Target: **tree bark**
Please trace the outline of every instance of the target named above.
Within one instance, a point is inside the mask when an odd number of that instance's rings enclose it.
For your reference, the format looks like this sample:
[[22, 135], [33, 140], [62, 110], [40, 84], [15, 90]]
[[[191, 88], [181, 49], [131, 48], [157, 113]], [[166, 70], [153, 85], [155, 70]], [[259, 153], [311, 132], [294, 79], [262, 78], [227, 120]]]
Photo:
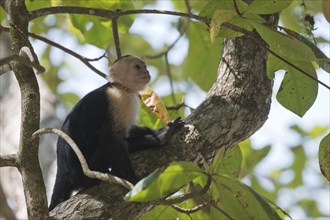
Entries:
[[[137, 173], [142, 177], [156, 169], [175, 161], [187, 161], [200, 162], [204, 158], [208, 163], [212, 160], [218, 150], [223, 147], [230, 148], [249, 137], [263, 125], [268, 116], [271, 102], [272, 82], [267, 76], [266, 72], [267, 50], [248, 37], [241, 37], [233, 39], [224, 39], [223, 44], [222, 56], [218, 70], [217, 80], [209, 91], [206, 100], [185, 120], [185, 126], [174, 135], [166, 146], [161, 149], [137, 152], [130, 156]], [[91, 217], [121, 219], [138, 219], [147, 209], [153, 208], [151, 204], [128, 203], [123, 201], [122, 197], [126, 192], [119, 186], [103, 183], [95, 187], [79, 193], [55, 208], [50, 215], [55, 218], [80, 217], [87, 218]], [[100, 214], [95, 217], [95, 213]]]
[[[19, 85], [21, 93], [21, 122], [19, 148], [17, 155], [17, 166], [22, 176], [24, 191], [28, 214], [31, 219], [44, 219], [48, 217], [46, 192], [40, 167], [38, 155], [38, 147], [39, 141], [31, 139], [33, 132], [39, 129], [40, 117], [40, 97], [38, 84], [33, 70], [19, 63], [15, 63], [12, 67]], [[10, 16], [11, 26], [10, 33], [12, 50], [12, 54], [18, 54], [24, 46], [28, 46], [30, 48], [31, 46], [28, 40], [28, 25], [29, 13], [26, 8], [24, 0], [8, 1], [9, 0], [1, 2], [1, 6], [7, 11]]]

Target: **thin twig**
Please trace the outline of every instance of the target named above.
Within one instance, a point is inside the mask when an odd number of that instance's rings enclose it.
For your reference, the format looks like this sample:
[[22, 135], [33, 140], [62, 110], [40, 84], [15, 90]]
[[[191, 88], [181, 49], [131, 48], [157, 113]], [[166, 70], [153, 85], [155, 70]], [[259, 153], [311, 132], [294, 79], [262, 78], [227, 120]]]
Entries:
[[188, 106], [183, 102], [182, 102], [178, 104], [173, 106], [166, 106], [166, 109], [169, 110], [178, 110], [183, 107], [187, 107], [191, 108]]
[[88, 58], [84, 57], [85, 60], [89, 62], [92, 62], [101, 60], [102, 58], [106, 58], [109, 62], [109, 58], [106, 56], [106, 52], [104, 52], [104, 54], [99, 57], [95, 58]]
[[309, 73], [290, 62], [278, 55], [267, 46], [264, 44], [260, 42], [259, 38], [256, 37], [254, 32], [248, 31], [243, 28], [233, 25], [229, 23], [223, 23], [223, 27], [224, 26], [233, 30], [244, 34], [252, 39], [260, 46], [264, 48], [270, 53], [288, 65], [292, 67], [297, 70], [304, 75], [317, 82], [326, 88], [330, 90], [330, 86], [329, 86], [311, 75]]
[[168, 54], [167, 52], [164, 56], [166, 68], [166, 72], [169, 79], [171, 91], [171, 97], [174, 104], [178, 103], [176, 101], [176, 99], [174, 93], [174, 87], [173, 83], [171, 70], [168, 58]]
[[187, 214], [191, 214], [200, 210], [206, 207], [210, 206], [210, 203], [206, 202], [203, 203], [188, 209], [183, 208], [176, 205], [171, 205], [173, 208], [179, 212]]
[[[12, 66], [14, 62], [18, 62], [24, 65], [35, 69], [37, 74], [45, 71], [44, 67], [34, 62], [30, 62], [30, 60], [25, 57], [15, 54], [8, 57], [6, 57], [0, 60], [0, 75], [1, 75], [11, 70], [12, 69], [11, 66]], [[6, 68], [6, 65], [10, 66], [8, 67], [10, 68]]]
[[36, 138], [44, 134], [51, 133], [56, 134], [65, 140], [70, 146], [75, 153], [79, 160], [82, 167], [83, 172], [87, 177], [92, 178], [100, 179], [100, 180], [115, 184], [120, 185], [130, 190], [133, 188], [133, 185], [129, 182], [128, 181], [118, 177], [108, 174], [103, 173], [96, 171], [92, 171], [90, 170], [86, 160], [83, 155], [79, 148], [73, 140], [66, 134], [62, 131], [58, 129], [52, 128], [43, 128], [33, 133], [33, 138]]
[[169, 198], [165, 200], [158, 200], [157, 202], [162, 205], [171, 205], [180, 203], [188, 199], [196, 197], [198, 195], [202, 195], [206, 193], [209, 189], [212, 182], [212, 177], [205, 173], [207, 175], [208, 179], [206, 185], [198, 192], [193, 192], [181, 195], [179, 197], [171, 199], [172, 198]]
[[[55, 7], [38, 9], [30, 12], [30, 20], [43, 16], [50, 15], [50, 14], [67, 13], [81, 14], [92, 15], [111, 19], [115, 17], [119, 17], [124, 15], [139, 14], [162, 14], [186, 17], [200, 21], [204, 22], [206, 24], [210, 24], [210, 18], [202, 17], [197, 15], [171, 11], [163, 10], [153, 10], [147, 9], [137, 10], [109, 11], [111, 10], [100, 9], [81, 7], [61, 6], [63, 7]], [[305, 75], [319, 83], [323, 86], [330, 90], [329, 86], [308, 74], [307, 72], [301, 69], [290, 62], [285, 60], [284, 58], [278, 58], [287, 64], [298, 70]], [[221, 25], [230, 29], [246, 34], [247, 32], [249, 36], [253, 36], [252, 32], [247, 31], [244, 29], [226, 22]], [[236, 5], [235, 9], [239, 10], [235, 0], [233, 0], [235, 5]], [[270, 50], [266, 47], [269, 52]], [[238, 14], [240, 13], [238, 10]]]
[[119, 18], [119, 17], [124, 15], [141, 14], [160, 14], [178, 16], [191, 18], [208, 24], [211, 21], [207, 18], [196, 15], [189, 13], [189, 14], [181, 12], [172, 11], [164, 10], [144, 9], [136, 10], [111, 10], [92, 8], [83, 7], [65, 6], [60, 6], [56, 7], [51, 7], [38, 9], [30, 12], [30, 15], [29, 19], [32, 20], [41, 17], [53, 14], [61, 14], [65, 13], [72, 14], [82, 14], [101, 17], [111, 19], [115, 17]]
[[[107, 78], [107, 75], [97, 69], [87, 61], [91, 60], [87, 58], [86, 58], [75, 52], [53, 41], [39, 35], [29, 32], [28, 35], [33, 38], [37, 39], [44, 42], [61, 50], [80, 60], [82, 62], [92, 70], [99, 75], [104, 78]], [[10, 28], [0, 25], [0, 31], [4, 31], [8, 32]]]
[[117, 59], [121, 58], [121, 50], [119, 37], [118, 26], [118, 19], [119, 18], [115, 17], [113, 18], [112, 19], [112, 31], [115, 44]]
[[316, 78], [311, 75], [310, 74], [299, 67], [288, 61], [277, 54], [273, 51], [268, 48], [269, 53], [270, 53], [274, 56], [279, 59], [283, 62], [299, 71], [300, 72], [304, 75], [313, 80], [317, 82], [329, 90], [330, 90], [330, 86], [329, 86]]

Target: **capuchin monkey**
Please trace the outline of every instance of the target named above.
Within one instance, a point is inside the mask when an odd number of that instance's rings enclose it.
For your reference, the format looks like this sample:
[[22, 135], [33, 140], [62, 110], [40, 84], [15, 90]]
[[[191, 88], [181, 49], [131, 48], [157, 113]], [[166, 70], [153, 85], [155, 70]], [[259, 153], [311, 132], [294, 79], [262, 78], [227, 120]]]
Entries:
[[[110, 76], [113, 82], [110, 82], [91, 92], [81, 99], [69, 114], [64, 123], [61, 130], [69, 135], [79, 147], [86, 160], [91, 170], [107, 173], [123, 178], [135, 184], [140, 179], [136, 176], [130, 161], [128, 154], [134, 151], [158, 147], [164, 144], [176, 128], [182, 125], [181, 119], [177, 119], [170, 123], [160, 130], [155, 130], [145, 127], [140, 127], [135, 125], [138, 112], [138, 91], [143, 90], [150, 80], [150, 76], [145, 63], [140, 59], [134, 56], [129, 55], [121, 58], [116, 61], [110, 70]], [[83, 173], [82, 168], [78, 159], [74, 152], [64, 139], [59, 136], [57, 144], [57, 173], [49, 210], [53, 209], [60, 203], [68, 199], [71, 195], [73, 191], [87, 188], [97, 184], [99, 180], [86, 177]]]

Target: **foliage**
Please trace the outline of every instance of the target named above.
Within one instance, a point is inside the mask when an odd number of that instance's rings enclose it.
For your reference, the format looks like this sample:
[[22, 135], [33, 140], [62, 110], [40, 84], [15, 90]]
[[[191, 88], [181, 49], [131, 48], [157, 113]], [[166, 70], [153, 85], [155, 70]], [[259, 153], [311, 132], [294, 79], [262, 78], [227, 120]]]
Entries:
[[[146, 57], [149, 67], [154, 68], [155, 78], [153, 85], [164, 81], [164, 76], [169, 75], [166, 66], [175, 71], [171, 75], [175, 85], [182, 83], [188, 88], [191, 81], [207, 92], [214, 81], [220, 56], [222, 38], [234, 38], [249, 34], [253, 38], [254, 29], [269, 47], [270, 52], [267, 63], [268, 77], [273, 78], [278, 70], [285, 70], [286, 73], [276, 97], [283, 106], [301, 117], [310, 109], [316, 99], [319, 85], [317, 81], [316, 68], [320, 67], [329, 73], [329, 59], [318, 48], [316, 42], [320, 41], [330, 43], [328, 39], [314, 38], [313, 33], [313, 24], [306, 22], [306, 15], [312, 16], [322, 11], [320, 2], [303, 1], [303, 6], [300, 1], [282, 0], [256, 0], [249, 6], [241, 0], [227, 0], [221, 1], [213, 0], [208, 2], [200, 1], [191, 2], [192, 10], [211, 20], [209, 25], [195, 21], [190, 21], [186, 31], [182, 31], [182, 18], [172, 22], [172, 30], [176, 33], [182, 34], [182, 38], [190, 43], [187, 55], [181, 65], [174, 62], [167, 63], [162, 59], [153, 59], [151, 55], [164, 53], [170, 45], [164, 43], [157, 49], [146, 38], [133, 33], [132, 28], [138, 16], [129, 15], [121, 17], [118, 22], [121, 50], [125, 53], [132, 53]], [[272, 147], [268, 146], [258, 150], [253, 149], [247, 140], [239, 146], [228, 150], [220, 150], [209, 167], [205, 163], [203, 169], [193, 163], [175, 162], [165, 168], [156, 171], [136, 185], [133, 191], [126, 195], [127, 200], [140, 202], [154, 200], [162, 204], [144, 215], [143, 219], [170, 217], [183, 219], [214, 218], [224, 217], [235, 218], [244, 216], [250, 218], [284, 218], [285, 212], [270, 201], [276, 202], [281, 191], [287, 188], [295, 189], [304, 184], [303, 173], [306, 169], [309, 159], [302, 142], [291, 148], [294, 160], [290, 166], [272, 172], [268, 178], [273, 182], [274, 189], [271, 191], [262, 186], [260, 177], [252, 175], [258, 165], [268, 154]], [[51, 37], [53, 29], [59, 31], [56, 35], [74, 39], [82, 45], [88, 44], [108, 51], [109, 65], [115, 58], [114, 38], [110, 30], [113, 24], [110, 20], [94, 16], [78, 15], [52, 15], [32, 20], [30, 27], [30, 32]], [[87, 1], [25, 0], [29, 10], [61, 5], [80, 6], [113, 10], [119, 9], [126, 10], [146, 7], [156, 1], [106, 1]], [[55, 94], [59, 94], [58, 89], [64, 80], [61, 71], [68, 71], [69, 65], [65, 59], [52, 59], [54, 48], [48, 45], [43, 49], [40, 61], [49, 73], [41, 75]], [[319, 153], [319, 163], [323, 174], [329, 181], [329, 134], [321, 141]], [[282, 29], [285, 33], [265, 26], [263, 15], [281, 12]], [[144, 105], [140, 111], [140, 122], [148, 126], [159, 127], [161, 122]], [[166, 106], [176, 106], [188, 89], [162, 97]], [[72, 107], [78, 100], [77, 95], [70, 92], [63, 92], [58, 96], [66, 106]], [[299, 206], [305, 207], [310, 216], [317, 217], [321, 215], [318, 209], [313, 213], [309, 208], [316, 204], [315, 200], [308, 198], [297, 202]], [[295, 174], [293, 180], [285, 184], [278, 182], [277, 177], [290, 170]], [[193, 196], [172, 206], [161, 203], [162, 198], [169, 202], [187, 194]], [[310, 136], [310, 138], [319, 137], [323, 132], [312, 135], [313, 131], [304, 131], [298, 127], [292, 127], [303, 137]], [[179, 11], [186, 11], [186, 6], [180, 1], [173, 1], [173, 7]], [[171, 118], [184, 115], [184, 108], [169, 112]], [[5, 12], [0, 8], [0, 19], [4, 25], [8, 20]], [[161, 105], [160, 115], [168, 120], [165, 108]], [[187, 214], [187, 210], [200, 207], [196, 212]], [[250, 182], [250, 187], [242, 182], [241, 177]], [[300, 14], [291, 13], [299, 7]], [[235, 30], [223, 24], [235, 25]], [[208, 187], [208, 177], [212, 181]], [[206, 192], [199, 194], [205, 188]], [[180, 194], [174, 194], [178, 189]]]
[[[269, 153], [272, 147], [268, 145], [258, 150], [253, 148], [249, 140], [242, 142], [239, 147], [235, 147], [225, 151], [224, 149], [219, 150], [213, 161], [210, 165], [204, 164], [204, 169], [199, 168], [195, 163], [183, 162], [174, 162], [166, 168], [157, 170], [141, 181], [125, 196], [125, 200], [138, 202], [153, 201], [160, 204], [160, 205], [151, 210], [142, 217], [142, 219], [160, 219], [165, 216], [170, 216], [181, 219], [223, 219], [252, 218], [256, 217], [264, 219], [274, 218], [275, 219], [289, 217], [290, 207], [285, 211], [270, 201], [278, 201], [284, 196], [281, 192], [289, 188], [292, 190], [291, 194], [301, 192], [301, 186], [306, 184], [304, 177], [308, 171], [307, 161], [316, 162], [315, 158], [311, 158], [305, 153], [304, 139], [307, 137], [320, 139], [328, 129], [328, 127], [316, 127], [308, 131], [304, 130], [298, 126], [295, 125], [290, 128], [300, 136], [300, 141], [290, 149], [294, 159], [291, 165], [278, 169], [274, 166], [274, 170], [269, 173], [269, 176], [260, 176], [256, 175], [256, 168], [265, 158]], [[307, 196], [295, 201], [298, 206], [303, 207], [307, 215], [315, 218], [323, 216], [317, 205], [317, 198], [307, 194]], [[288, 172], [292, 172], [295, 176], [288, 182], [283, 182], [281, 176], [287, 175]], [[272, 190], [263, 186], [263, 183], [265, 179], [272, 183]], [[240, 180], [251, 183], [251, 188], [241, 182]], [[207, 185], [208, 178], [211, 178], [211, 184]], [[184, 201], [176, 199], [186, 197]], [[329, 145], [324, 145], [328, 150]], [[173, 194], [178, 191], [179, 189], [179, 193]], [[320, 172], [316, 175], [320, 176]], [[293, 203], [291, 207], [295, 207]], [[195, 210], [190, 212], [187, 210]], [[328, 157], [323, 159], [328, 160]]]
[[[163, 205], [155, 208], [144, 215], [141, 219], [156, 219], [162, 216], [174, 216], [181, 219], [220, 219], [225, 218], [234, 219], [243, 218], [280, 219], [279, 215], [271, 206], [268, 201], [258, 194], [251, 188], [236, 179], [240, 170], [240, 164], [242, 157], [239, 146], [226, 151], [220, 150], [214, 159], [210, 167], [206, 166], [203, 170], [193, 163], [189, 162], [175, 162], [162, 171], [157, 171], [139, 182], [135, 187], [125, 198], [129, 201], [141, 202], [145, 201], [160, 200], [164, 203], [172, 205], [168, 207]], [[188, 197], [183, 201], [176, 199], [186, 197]], [[180, 190], [179, 193], [174, 194], [177, 190]], [[188, 210], [195, 210], [190, 212]]]

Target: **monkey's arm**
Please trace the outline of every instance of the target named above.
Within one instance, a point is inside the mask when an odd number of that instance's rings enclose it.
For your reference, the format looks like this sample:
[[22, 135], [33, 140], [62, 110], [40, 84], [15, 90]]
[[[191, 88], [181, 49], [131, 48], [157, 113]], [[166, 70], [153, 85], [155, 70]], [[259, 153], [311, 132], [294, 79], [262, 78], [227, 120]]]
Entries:
[[165, 144], [169, 139], [172, 135], [176, 129], [182, 126], [184, 122], [180, 118], [176, 118], [176, 119], [170, 122], [164, 127], [158, 130], [154, 130], [150, 128], [146, 127], [134, 126], [131, 129], [129, 133], [129, 137], [127, 138], [128, 144], [128, 149], [130, 153], [140, 150], [159, 147]]

